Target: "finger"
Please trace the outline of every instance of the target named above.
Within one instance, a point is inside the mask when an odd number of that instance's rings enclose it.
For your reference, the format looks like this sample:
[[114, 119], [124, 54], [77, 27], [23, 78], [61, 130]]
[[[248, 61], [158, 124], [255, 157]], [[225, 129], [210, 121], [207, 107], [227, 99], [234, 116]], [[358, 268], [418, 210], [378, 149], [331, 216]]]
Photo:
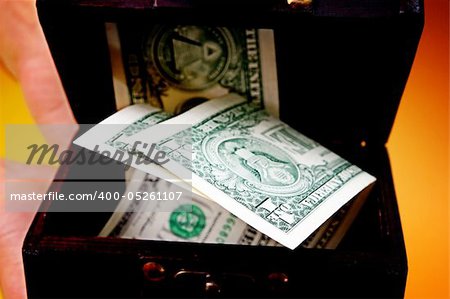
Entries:
[[31, 113], [37, 123], [41, 124], [56, 123], [74, 123], [75, 121], [66, 97], [43, 33], [39, 23], [35, 6], [35, 2], [31, 0], [20, 0], [16, 1], [6, 0], [0, 0], [0, 58], [8, 69], [19, 81], [22, 87], [25, 98]]
[[22, 262], [21, 249], [26, 232], [33, 218], [34, 213], [18, 213], [6, 212], [4, 208], [5, 180], [5, 172], [4, 161], [0, 161], [0, 246], [0, 285], [5, 299], [16, 298], [21, 299], [26, 297], [26, 289], [24, 277], [24, 271]]
[[[26, 289], [24, 271], [21, 252], [22, 243], [26, 233], [26, 229], [33, 219], [33, 213], [17, 213], [11, 217], [7, 217], [4, 211], [0, 211], [0, 216], [2, 219], [0, 222], [3, 226], [6, 219], [10, 222], [9, 227], [10, 231], [1, 232], [2, 236], [0, 240], [0, 263], [1, 267], [0, 274], [0, 285], [5, 299], [26, 298]], [[16, 223], [21, 226], [18, 228], [12, 228], [12, 223]]]

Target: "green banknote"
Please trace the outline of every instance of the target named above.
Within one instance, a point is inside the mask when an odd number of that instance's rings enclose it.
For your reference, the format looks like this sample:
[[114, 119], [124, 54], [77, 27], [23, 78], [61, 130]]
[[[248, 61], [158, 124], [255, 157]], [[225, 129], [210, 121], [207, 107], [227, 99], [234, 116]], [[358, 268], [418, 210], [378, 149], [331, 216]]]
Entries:
[[260, 101], [272, 115], [278, 116], [278, 86], [276, 69], [273, 30], [249, 28], [232, 28], [189, 25], [155, 25], [139, 26], [123, 23], [118, 24], [106, 23], [106, 29], [111, 59], [117, 108], [120, 109], [131, 104], [148, 103], [167, 112], [179, 114], [205, 101], [226, 95], [231, 92], [239, 94], [247, 99]]
[[[127, 181], [127, 187], [124, 196], [98, 236], [107, 237], [141, 239], [203, 243], [232, 244], [266, 246], [281, 246], [277, 242], [263, 234], [223, 208], [218, 204], [199, 195], [193, 195], [169, 196], [180, 191], [176, 186], [159, 178], [135, 169], [130, 169]], [[336, 248], [364, 200], [360, 197], [344, 206], [300, 245], [306, 248], [326, 248], [331, 249]]]
[[[147, 172], [132, 168], [127, 169], [125, 174], [128, 184], [122, 200], [99, 236], [103, 236], [172, 241], [198, 242], [274, 246], [279, 244], [247, 224], [205, 196], [165, 169], [155, 164], [145, 165], [137, 165], [132, 162], [129, 164]], [[129, 155], [134, 155], [131, 151], [132, 146], [127, 138], [170, 118], [170, 114], [148, 105], [141, 105], [137, 104], [125, 108], [101, 122], [75, 141], [76, 144], [81, 145], [91, 150], [115, 152], [120, 150], [124, 155], [120, 161], [127, 163]], [[303, 242], [301, 246], [311, 248], [335, 248], [346, 232], [365, 198], [361, 197], [344, 206]], [[181, 200], [169, 201], [136, 200], [136, 196], [144, 197], [149, 194], [166, 194], [180, 190], [185, 194]], [[145, 172], [158, 173], [163, 179]]]
[[[187, 197], [184, 193], [179, 197], [173, 196], [172, 200], [165, 200], [172, 194], [179, 193], [179, 189], [175, 185], [149, 174], [135, 169], [129, 179], [124, 199], [121, 200], [115, 211], [100, 233], [101, 236], [168, 241], [181, 241], [186, 242], [254, 245], [263, 245], [274, 246], [279, 244], [256, 230], [212, 201], [198, 195], [187, 194]], [[136, 196], [142, 196], [141, 200], [137, 200]], [[145, 196], [150, 198], [143, 200]]]
[[[184, 113], [138, 133], [128, 138], [129, 144], [138, 141], [156, 145], [157, 149], [166, 152], [171, 161], [163, 166], [174, 174], [188, 170], [192, 172], [193, 187], [218, 203], [227, 210], [258, 230], [291, 249], [295, 248], [342, 206], [375, 181], [373, 177], [312, 140], [293, 129], [281, 121], [270, 116], [256, 101], [250, 102], [235, 93], [222, 98], [206, 102]], [[193, 127], [187, 129], [180, 129], [179, 124], [189, 124]], [[193, 150], [188, 154], [183, 150], [187, 144]]]

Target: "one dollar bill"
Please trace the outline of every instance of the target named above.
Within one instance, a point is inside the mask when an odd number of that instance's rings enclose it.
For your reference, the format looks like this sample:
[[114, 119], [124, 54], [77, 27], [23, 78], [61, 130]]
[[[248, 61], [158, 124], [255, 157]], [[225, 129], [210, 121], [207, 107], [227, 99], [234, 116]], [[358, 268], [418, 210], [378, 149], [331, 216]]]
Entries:
[[[250, 102], [234, 93], [222, 98], [206, 102], [178, 116], [135, 134], [127, 140], [131, 143], [138, 141], [156, 145], [157, 149], [166, 152], [170, 161], [163, 166], [174, 174], [191, 170], [193, 187], [218, 203], [227, 210], [264, 234], [291, 249], [295, 248], [340, 208], [364, 189], [374, 182], [375, 178], [317, 143], [296, 131], [281, 121], [270, 116], [256, 101]], [[184, 152], [185, 145], [192, 147], [192, 153]], [[191, 128], [180, 127], [179, 124], [190, 124]]]
[[148, 103], [169, 113], [179, 114], [202, 102], [225, 95], [231, 92], [237, 93], [251, 101], [257, 100], [274, 116], [278, 117], [278, 85], [273, 31], [268, 29], [220, 27], [189, 25], [157, 25], [151, 24], [139, 26], [125, 23], [106, 23], [106, 31], [110, 54], [117, 110], [132, 104]]
[[[153, 164], [136, 165], [132, 160], [129, 165], [138, 167], [141, 171], [132, 167], [126, 170], [125, 175], [129, 183], [124, 194], [135, 194], [139, 192], [172, 192], [180, 186], [196, 194], [190, 195], [184, 191], [183, 200], [172, 202], [163, 201], [150, 203], [143, 200], [122, 200], [101, 232], [100, 236], [171, 241], [200, 242], [251, 245], [277, 245], [279, 244], [244, 222], [194, 189], [188, 184], [179, 184], [182, 180], [160, 166]], [[165, 120], [169, 119], [172, 115], [145, 104], [137, 104], [125, 108], [106, 119], [79, 138], [74, 142], [91, 150], [115, 152], [120, 150], [124, 155], [121, 161], [127, 163], [128, 158], [132, 155], [130, 151], [129, 137]], [[364, 201], [364, 197], [360, 196], [342, 208], [304, 241], [301, 246], [309, 248], [324, 248], [333, 249], [339, 244]], [[185, 218], [194, 218], [199, 221], [181, 223]], [[147, 171], [161, 175], [165, 179], [146, 173]], [[170, 219], [179, 219], [178, 224], [174, 224]], [[186, 233], [190, 230], [197, 230], [194, 234]], [[176, 214], [180, 217], [170, 217]], [[182, 233], [183, 229], [187, 232]], [[204, 219], [200, 221], [203, 215]]]

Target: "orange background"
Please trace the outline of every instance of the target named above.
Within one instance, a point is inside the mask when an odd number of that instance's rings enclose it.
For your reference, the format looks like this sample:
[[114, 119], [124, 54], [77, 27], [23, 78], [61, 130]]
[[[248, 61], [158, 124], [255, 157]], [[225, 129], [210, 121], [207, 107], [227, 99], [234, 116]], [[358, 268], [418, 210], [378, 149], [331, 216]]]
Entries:
[[[396, 120], [388, 145], [407, 249], [409, 270], [406, 292], [406, 298], [449, 298], [449, 203], [449, 91], [449, 0], [425, 0], [426, 21], [424, 30], [415, 61], [397, 116]], [[33, 123], [25, 104], [19, 85], [0, 67], [0, 124], [11, 123]], [[3, 130], [0, 130], [0, 139], [4, 140]], [[3, 156], [3, 141], [0, 152]]]
[[406, 298], [424, 297], [429, 298], [441, 297], [449, 298], [449, 145], [449, 0], [427, 0], [425, 4], [425, 26], [413, 68], [408, 81], [388, 144], [407, 251], [409, 270], [406, 292]]

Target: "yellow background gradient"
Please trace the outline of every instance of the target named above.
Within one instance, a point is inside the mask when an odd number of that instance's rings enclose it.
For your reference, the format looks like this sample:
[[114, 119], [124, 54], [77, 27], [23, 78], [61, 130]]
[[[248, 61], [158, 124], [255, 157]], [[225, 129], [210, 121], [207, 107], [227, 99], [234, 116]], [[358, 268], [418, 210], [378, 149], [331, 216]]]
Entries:
[[[407, 250], [409, 270], [406, 292], [406, 298], [449, 298], [449, 162], [449, 10], [449, 0], [425, 0], [426, 16], [425, 27], [411, 74], [402, 100], [388, 145]], [[19, 123], [32, 123], [32, 119], [25, 105], [19, 84], [0, 66], [0, 141], [0, 155], [4, 157], [4, 124]]]

